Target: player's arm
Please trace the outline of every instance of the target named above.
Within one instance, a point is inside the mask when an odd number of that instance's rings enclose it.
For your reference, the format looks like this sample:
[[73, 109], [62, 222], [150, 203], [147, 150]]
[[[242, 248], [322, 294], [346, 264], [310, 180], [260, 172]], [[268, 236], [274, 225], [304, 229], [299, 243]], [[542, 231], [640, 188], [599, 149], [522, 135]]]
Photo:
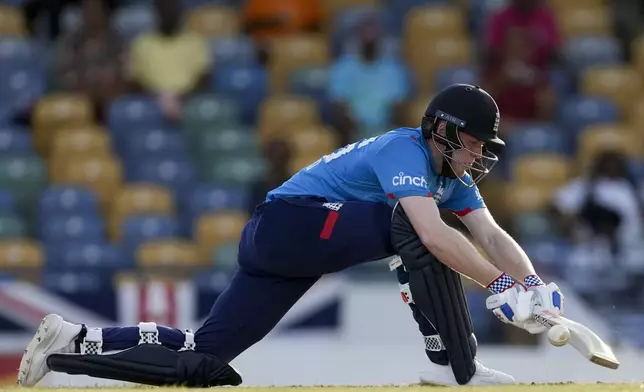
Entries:
[[446, 265], [486, 287], [503, 273], [480, 254], [469, 240], [456, 230], [446, 224], [442, 219], [438, 208], [433, 198], [425, 196], [408, 196], [399, 199], [400, 203], [421, 240], [430, 252]]
[[523, 282], [526, 277], [531, 276], [537, 276], [531, 261], [525, 252], [513, 238], [504, 230], [498, 225], [487, 208], [481, 208], [471, 212], [460, 218], [472, 235], [475, 240], [483, 249], [497, 267], [512, 276], [519, 281]]

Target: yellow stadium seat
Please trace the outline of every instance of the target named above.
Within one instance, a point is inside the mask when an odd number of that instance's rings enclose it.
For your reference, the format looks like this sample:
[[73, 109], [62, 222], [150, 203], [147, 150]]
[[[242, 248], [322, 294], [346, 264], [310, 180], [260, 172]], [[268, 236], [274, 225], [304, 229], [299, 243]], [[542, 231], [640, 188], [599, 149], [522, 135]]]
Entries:
[[22, 13], [19, 9], [6, 5], [0, 4], [0, 36], [26, 36], [27, 34], [25, 19]]
[[197, 248], [193, 243], [182, 239], [165, 239], [145, 242], [138, 247], [136, 251], [136, 258], [137, 264], [142, 267], [179, 266], [198, 266], [210, 264], [210, 260], [201, 258]]
[[571, 9], [582, 9], [603, 8], [607, 6], [607, 0], [548, 0], [547, 3], [553, 11], [557, 14], [560, 12], [564, 12]]
[[430, 101], [434, 94], [430, 94], [421, 99], [416, 99], [410, 102], [406, 103], [404, 113], [405, 126], [414, 127], [420, 126], [423, 117], [429, 101]]
[[472, 45], [469, 38], [465, 38], [457, 36], [449, 36], [434, 40], [426, 39], [414, 44], [413, 47], [405, 43], [407, 59], [417, 81], [417, 87], [421, 95], [426, 95], [434, 92], [435, 88], [434, 84], [436, 71], [441, 68], [447, 67], [466, 66], [472, 63]]
[[291, 175], [295, 174], [295, 173], [317, 161], [322, 156], [315, 154], [300, 154], [292, 157], [289, 163], [289, 170]]
[[569, 38], [573, 37], [589, 35], [600, 36], [613, 36], [613, 28], [612, 17], [606, 7], [588, 8], [570, 8], [562, 10], [556, 14], [559, 27], [563, 37]]
[[571, 178], [572, 174], [572, 168], [568, 158], [558, 155], [533, 154], [520, 157], [513, 163], [513, 174], [514, 182], [522, 184], [538, 183], [547, 187], [554, 186], [561, 186]]
[[240, 24], [239, 17], [236, 11], [228, 7], [220, 5], [206, 5], [191, 9], [187, 16], [186, 26], [186, 30], [203, 36], [207, 38], [234, 36], [240, 34]]
[[468, 36], [466, 20], [461, 10], [457, 7], [449, 5], [436, 4], [438, 5], [430, 5], [413, 8], [405, 17], [404, 37], [405, 43], [413, 45], [419, 43], [447, 37], [456, 37], [463, 38]]
[[641, 93], [642, 83], [642, 77], [633, 67], [626, 65], [617, 65], [613, 66], [599, 66], [588, 69], [582, 76], [582, 84], [581, 89], [583, 94], [602, 96], [614, 101], [618, 106], [624, 117], [631, 117], [634, 104]]
[[68, 159], [72, 157], [78, 158], [83, 157], [106, 157], [112, 155], [111, 136], [106, 132], [97, 127], [79, 127], [60, 130], [53, 135], [53, 141], [50, 155], [52, 162], [62, 159]]
[[585, 172], [597, 154], [605, 150], [616, 150], [621, 151], [627, 155], [633, 157], [640, 156], [642, 151], [642, 142], [635, 132], [626, 125], [617, 124], [613, 125], [596, 125], [590, 126], [583, 130], [579, 135], [578, 144], [577, 167], [580, 172]]
[[270, 57], [268, 67], [271, 91], [274, 93], [285, 93], [288, 91], [290, 76], [295, 69], [311, 66], [325, 65], [329, 62], [330, 57], [327, 40], [325, 37], [315, 34], [303, 34], [276, 38], [270, 42]]
[[548, 187], [535, 182], [526, 184], [513, 183], [508, 185], [506, 189], [505, 205], [509, 213], [514, 214], [525, 212], [532, 212], [541, 211], [548, 207], [555, 191], [557, 187]]
[[319, 112], [315, 102], [311, 99], [286, 95], [281, 96], [273, 96], [268, 98], [260, 105], [258, 122], [259, 126], [259, 135], [262, 142], [265, 142], [274, 137], [279, 137], [285, 135], [288, 131], [297, 129], [297, 127], [302, 127], [312, 125], [316, 125], [321, 123]]
[[628, 122], [631, 127], [640, 137], [644, 137], [644, 94], [636, 99], [632, 107], [630, 118], [628, 118]]
[[173, 194], [167, 189], [162, 186], [156, 184], [138, 183], [128, 183], [121, 188], [115, 196], [111, 206], [109, 218], [109, 225], [110, 235], [113, 240], [117, 241], [121, 239], [121, 225], [126, 218], [131, 215], [148, 213], [172, 215], [175, 211], [175, 204]]
[[238, 211], [219, 211], [204, 214], [197, 219], [194, 230], [196, 243], [199, 248], [200, 255], [205, 258], [210, 258], [213, 252], [219, 245], [227, 242], [236, 241], [240, 239], [243, 229], [247, 222], [249, 217], [246, 213]]
[[42, 153], [48, 152], [53, 137], [53, 133], [61, 129], [94, 124], [95, 118], [93, 106], [90, 100], [86, 96], [74, 94], [62, 93], [55, 93], [43, 97], [36, 105], [33, 118], [36, 148]]
[[44, 254], [40, 244], [30, 239], [16, 239], [0, 241], [0, 269], [7, 268], [29, 268], [42, 267], [44, 259]]
[[630, 61], [643, 78], [644, 76], [644, 34], [640, 35], [631, 42], [631, 54], [632, 60]]
[[123, 179], [123, 171], [122, 166], [118, 158], [110, 157], [90, 157], [88, 158], [71, 158], [55, 168], [56, 172], [52, 172], [52, 179], [54, 183], [60, 183], [75, 184], [86, 186], [95, 192], [104, 210], [107, 211], [114, 195], [118, 192], [122, 185]]
[[292, 136], [289, 139], [292, 145], [294, 154], [296, 155], [307, 154], [320, 156], [331, 152], [338, 148], [338, 139], [334, 131], [326, 126], [318, 125], [309, 125], [311, 126], [296, 127], [288, 133]]

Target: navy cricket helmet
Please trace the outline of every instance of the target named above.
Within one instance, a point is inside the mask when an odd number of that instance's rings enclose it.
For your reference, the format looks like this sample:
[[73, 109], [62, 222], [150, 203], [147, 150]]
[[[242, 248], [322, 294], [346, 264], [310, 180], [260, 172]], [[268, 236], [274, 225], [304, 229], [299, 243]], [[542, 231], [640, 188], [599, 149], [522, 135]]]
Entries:
[[[489, 93], [477, 86], [466, 84], [455, 84], [442, 89], [429, 103], [422, 119], [421, 128], [424, 136], [428, 141], [445, 146], [443, 153], [444, 159], [441, 175], [456, 177], [451, 163], [456, 162], [452, 155], [455, 150], [466, 149], [460, 138], [460, 132], [466, 133], [483, 142], [484, 146], [481, 153], [470, 151], [477, 158], [470, 164], [460, 162], [472, 178], [472, 183], [467, 183], [460, 179], [466, 185], [473, 186], [486, 176], [498, 160], [498, 156], [506, 145], [498, 136], [500, 113], [496, 103]], [[446, 126], [439, 126], [442, 122]]]

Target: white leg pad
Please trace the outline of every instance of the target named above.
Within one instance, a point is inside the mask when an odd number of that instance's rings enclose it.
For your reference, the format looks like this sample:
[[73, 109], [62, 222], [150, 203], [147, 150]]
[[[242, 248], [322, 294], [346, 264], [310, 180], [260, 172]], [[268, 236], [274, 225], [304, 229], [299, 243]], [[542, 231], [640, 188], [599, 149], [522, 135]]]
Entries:
[[80, 353], [84, 355], [98, 355], [102, 354], [102, 347], [103, 343], [102, 336], [102, 329], [96, 327], [94, 328], [87, 328], [87, 332], [85, 337], [80, 345]]
[[159, 335], [156, 323], [152, 322], [141, 322], [138, 324], [140, 339], [138, 344], [161, 344], [158, 338], [158, 334]]

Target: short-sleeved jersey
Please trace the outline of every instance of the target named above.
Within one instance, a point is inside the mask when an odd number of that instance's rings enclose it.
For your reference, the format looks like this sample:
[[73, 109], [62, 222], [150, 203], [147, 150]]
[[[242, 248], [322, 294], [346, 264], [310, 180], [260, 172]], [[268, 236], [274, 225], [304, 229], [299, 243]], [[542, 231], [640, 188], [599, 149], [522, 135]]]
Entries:
[[[460, 216], [486, 206], [476, 186], [468, 187], [458, 179], [440, 176], [432, 165], [431, 152], [427, 143], [422, 136], [420, 128], [399, 128], [379, 136], [361, 140], [341, 148], [323, 157], [297, 173], [282, 185], [268, 193], [266, 200], [292, 196], [311, 196], [324, 198], [330, 202], [356, 201], [383, 202], [393, 206], [399, 198], [409, 196], [420, 196], [433, 197], [440, 208], [448, 209]], [[466, 174], [463, 180], [471, 185], [471, 178]]]

